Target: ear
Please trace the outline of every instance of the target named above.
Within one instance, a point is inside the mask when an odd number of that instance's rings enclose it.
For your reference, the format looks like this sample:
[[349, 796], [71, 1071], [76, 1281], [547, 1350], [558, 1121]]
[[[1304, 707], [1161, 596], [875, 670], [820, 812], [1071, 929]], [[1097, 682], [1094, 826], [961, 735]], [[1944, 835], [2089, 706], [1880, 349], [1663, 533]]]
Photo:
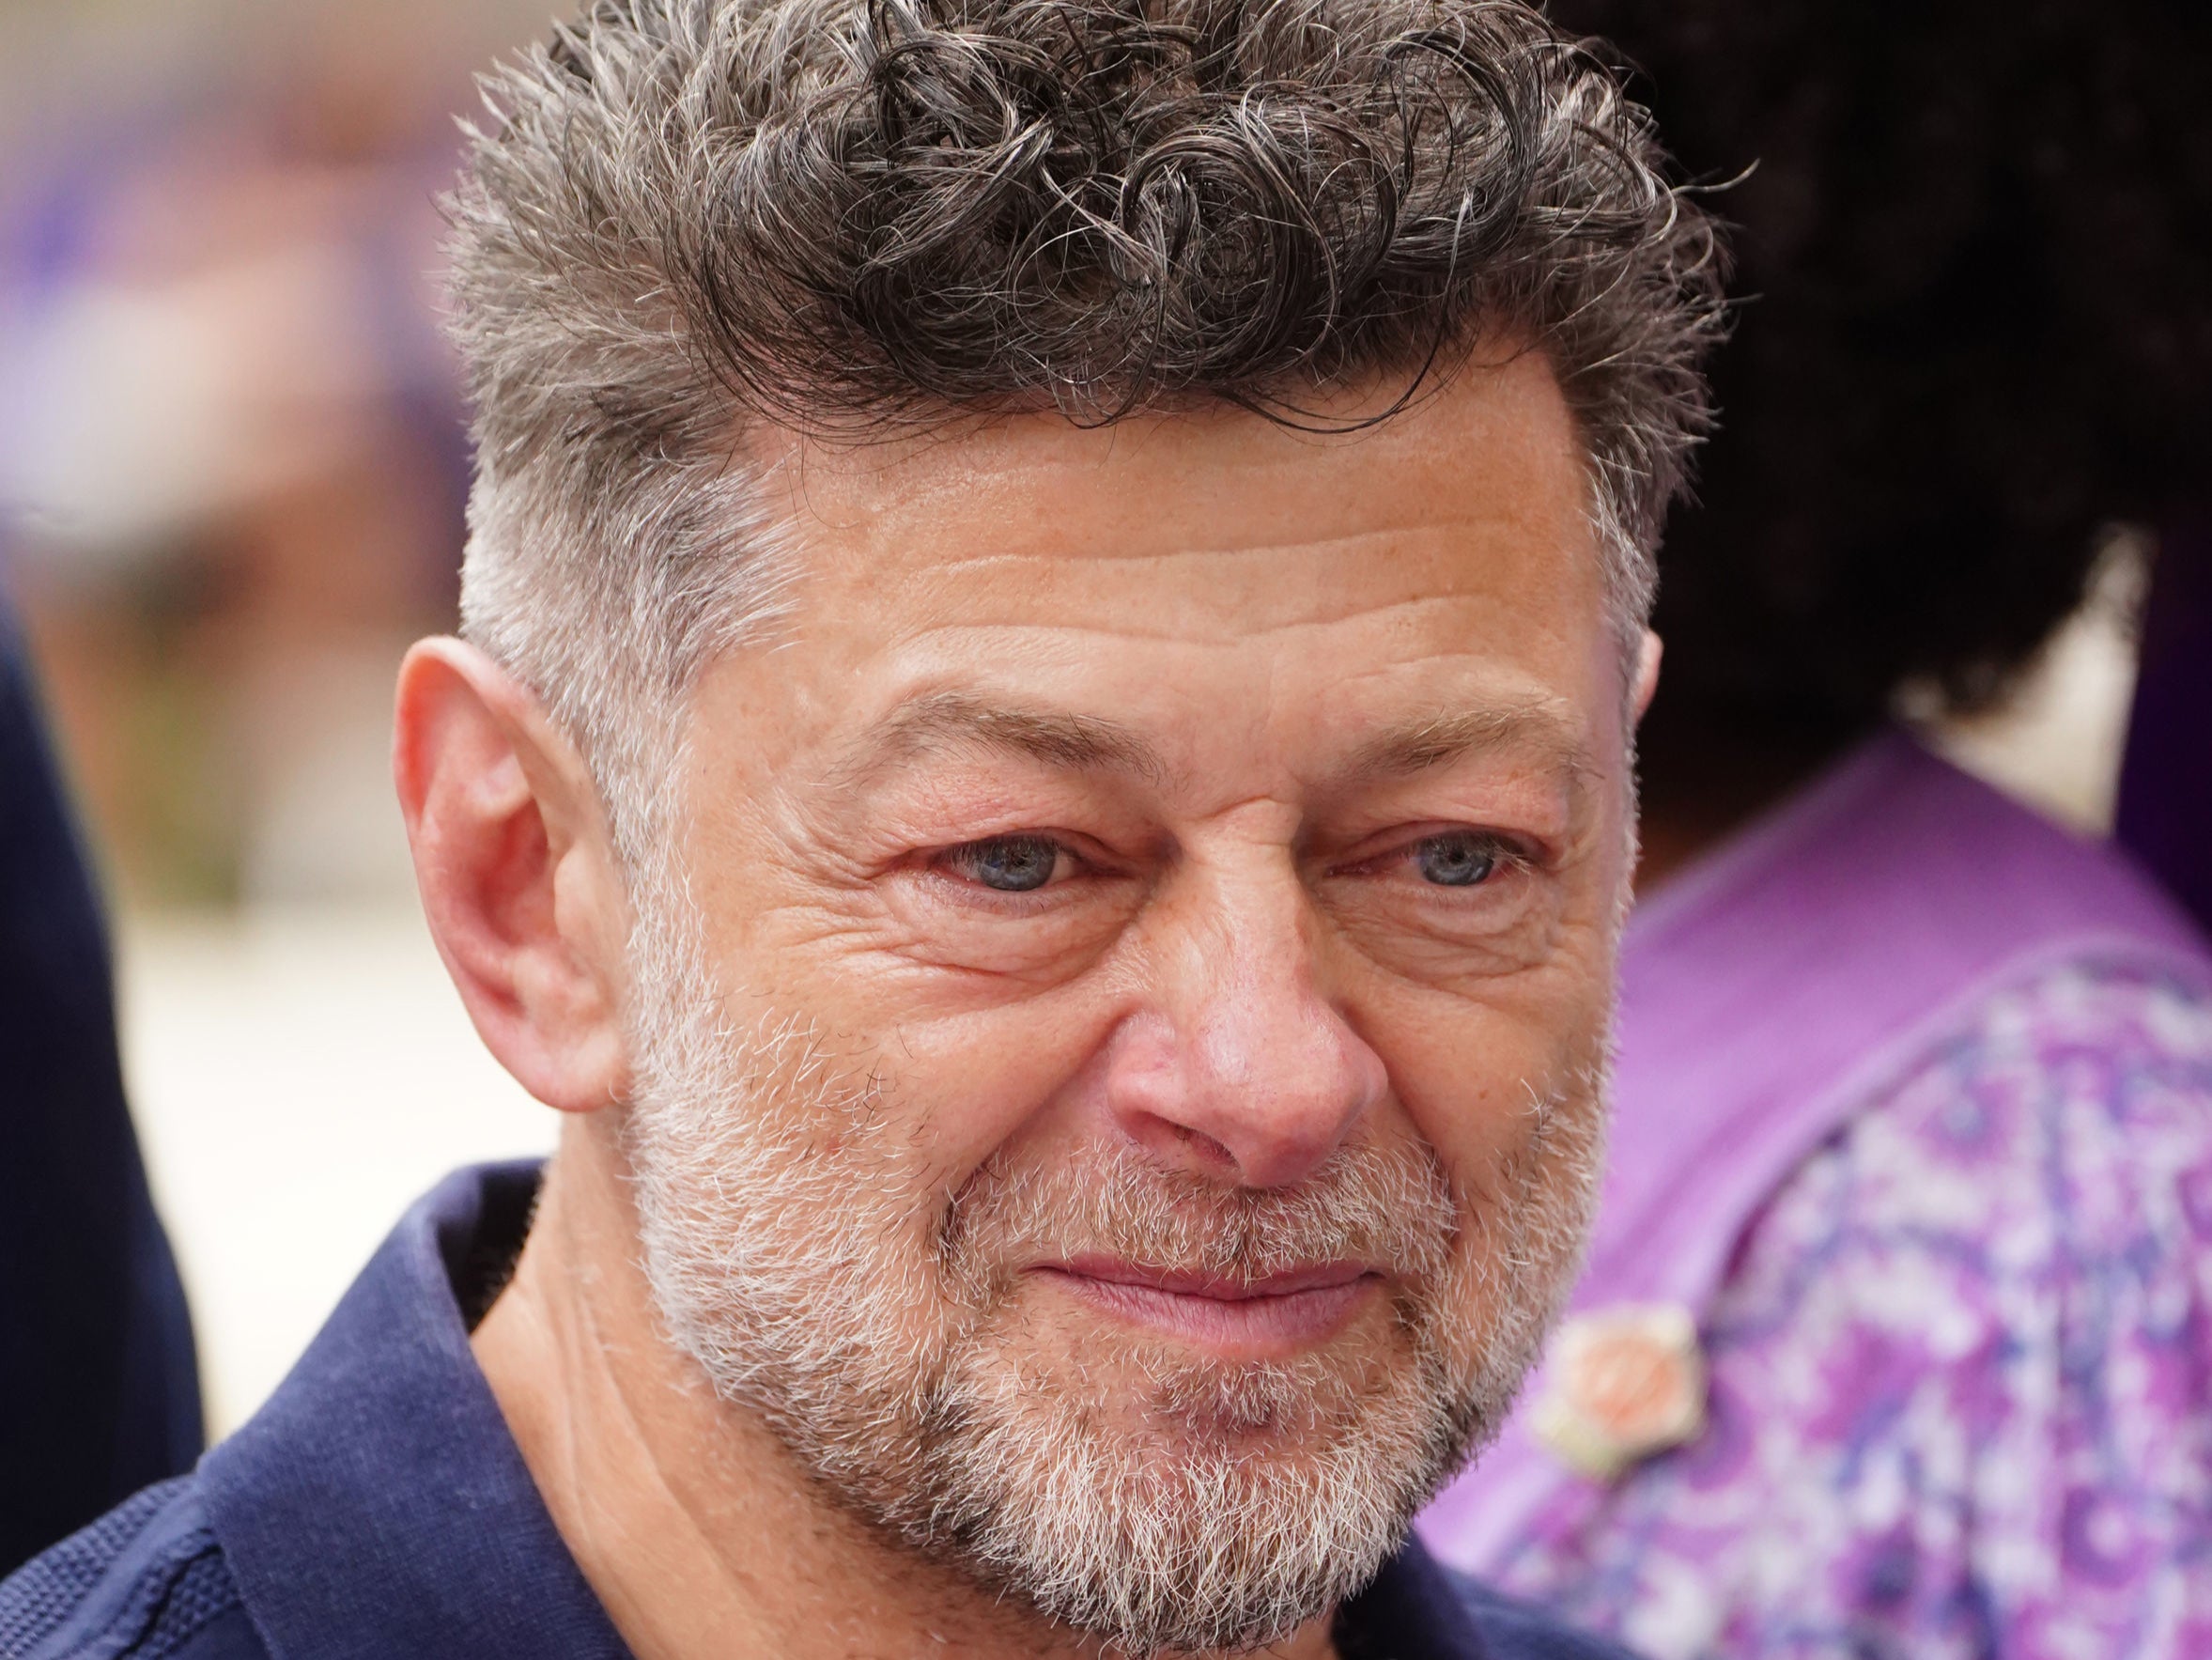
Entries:
[[1647, 628], [1644, 633], [1638, 658], [1634, 693], [1633, 711], [1635, 720], [1640, 722], [1649, 707], [1658, 687], [1663, 651], [1662, 639], [1654, 632]]
[[628, 908], [596, 790], [577, 751], [522, 686], [482, 652], [456, 639], [432, 639], [415, 644], [401, 668], [395, 707], [394, 768], [423, 903], [433, 938], [480, 1036], [497, 1059], [539, 1100], [565, 1111], [589, 1111], [626, 1098], [629, 1074], [622, 1021]]

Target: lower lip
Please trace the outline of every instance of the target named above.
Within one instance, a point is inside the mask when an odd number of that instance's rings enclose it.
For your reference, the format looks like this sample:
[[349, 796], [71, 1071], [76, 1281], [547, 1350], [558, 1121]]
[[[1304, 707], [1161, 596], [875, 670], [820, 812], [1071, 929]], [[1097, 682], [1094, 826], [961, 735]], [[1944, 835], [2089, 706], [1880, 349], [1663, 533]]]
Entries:
[[1168, 1291], [1153, 1286], [1106, 1280], [1057, 1266], [1036, 1270], [1040, 1277], [1061, 1286], [1095, 1308], [1200, 1346], [1245, 1357], [1261, 1357], [1312, 1347], [1338, 1333], [1379, 1285], [1378, 1276], [1364, 1275], [1344, 1282], [1282, 1293], [1230, 1298]]

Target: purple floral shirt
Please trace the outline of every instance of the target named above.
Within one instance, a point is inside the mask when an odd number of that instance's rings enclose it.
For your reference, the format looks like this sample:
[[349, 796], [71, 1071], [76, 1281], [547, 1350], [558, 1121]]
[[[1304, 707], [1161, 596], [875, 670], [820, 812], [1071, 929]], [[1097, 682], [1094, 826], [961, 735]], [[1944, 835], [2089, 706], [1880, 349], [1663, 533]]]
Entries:
[[1778, 1186], [1742, 1235], [1703, 1319], [1711, 1427], [1694, 1444], [1644, 1464], [1609, 1488], [1560, 1491], [1488, 1571], [1494, 1580], [1663, 1660], [1702, 1656], [2182, 1660], [2212, 1654], [2212, 995], [2152, 970], [2088, 957], [2060, 963], [1982, 1000]]

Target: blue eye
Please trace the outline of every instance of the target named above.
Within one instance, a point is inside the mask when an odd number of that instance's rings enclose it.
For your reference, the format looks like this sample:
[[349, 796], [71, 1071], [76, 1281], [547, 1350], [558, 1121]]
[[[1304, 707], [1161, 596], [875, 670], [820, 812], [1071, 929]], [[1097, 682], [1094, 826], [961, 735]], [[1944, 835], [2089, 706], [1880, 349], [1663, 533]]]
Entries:
[[1481, 884], [1493, 875], [1499, 861], [1497, 846], [1488, 838], [1467, 832], [1455, 832], [1431, 837], [1416, 846], [1415, 861], [1424, 879], [1437, 886], [1470, 887]]
[[954, 849], [945, 856], [945, 863], [960, 875], [986, 888], [1006, 892], [1029, 892], [1044, 887], [1056, 872], [1061, 849], [1058, 844], [1043, 837], [1013, 836], [975, 843]]

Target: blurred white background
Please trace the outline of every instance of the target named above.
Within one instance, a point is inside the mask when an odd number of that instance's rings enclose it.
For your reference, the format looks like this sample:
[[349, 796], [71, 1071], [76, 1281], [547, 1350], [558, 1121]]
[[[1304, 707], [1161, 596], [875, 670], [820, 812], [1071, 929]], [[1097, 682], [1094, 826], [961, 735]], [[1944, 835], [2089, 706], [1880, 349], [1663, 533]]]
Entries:
[[272, 1389], [408, 1202], [456, 1164], [549, 1151], [556, 1115], [526, 1095], [480, 1047], [417, 914], [404, 908], [264, 907], [227, 915], [130, 914], [120, 929], [120, 988], [127, 1077], [156, 1199], [171, 1233], [195, 1320], [211, 1435], [236, 1427]]

